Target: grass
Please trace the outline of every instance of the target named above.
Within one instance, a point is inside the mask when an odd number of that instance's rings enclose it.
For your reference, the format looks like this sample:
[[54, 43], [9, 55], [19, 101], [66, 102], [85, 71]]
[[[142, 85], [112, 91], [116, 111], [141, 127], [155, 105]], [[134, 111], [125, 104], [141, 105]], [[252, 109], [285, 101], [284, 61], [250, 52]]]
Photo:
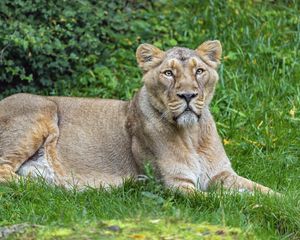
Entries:
[[90, 189], [83, 192], [69, 191], [47, 185], [41, 181], [39, 182], [26, 181], [20, 184], [11, 183], [1, 187], [1, 208], [0, 212], [1, 220], [1, 225], [7, 225], [19, 223], [27, 223], [39, 225], [35, 230], [35, 235], [41, 236], [47, 228], [46, 232], [67, 230], [71, 234], [74, 228], [83, 233], [95, 233], [95, 225], [106, 223], [109, 227], [113, 220], [118, 222], [113, 224], [125, 229], [129, 226], [121, 226], [128, 222], [135, 222], [137, 228], [131, 234], [139, 234], [143, 231], [142, 227], [149, 226], [149, 222], [160, 220], [159, 231], [165, 234], [172, 234], [171, 228], [166, 230], [165, 225], [182, 227], [193, 223], [197, 227], [210, 226], [217, 229], [233, 228], [244, 234], [245, 239], [253, 237], [261, 239], [275, 239], [281, 237], [299, 237], [299, 195], [289, 194], [279, 199], [263, 196], [259, 194], [249, 195], [218, 193], [210, 192], [206, 195], [198, 193], [192, 196], [186, 196], [165, 189], [157, 182], [151, 180], [146, 183], [140, 183], [128, 182], [121, 188], [105, 191], [101, 189]]
[[[30, 181], [19, 184], [11, 183], [0, 186], [0, 227], [19, 223], [38, 224], [37, 228], [22, 236], [37, 238], [74, 238], [74, 231], [82, 237], [91, 238], [104, 237], [100, 226], [118, 225], [126, 230], [136, 223], [137, 227], [132, 233], [141, 238], [148, 235], [141, 227], [149, 226], [152, 221], [159, 219], [161, 228], [155, 231], [158, 237], [171, 233], [173, 228], [188, 226], [193, 230], [194, 225], [222, 229], [234, 228], [243, 233], [239, 238], [270, 239], [300, 239], [300, 233], [300, 90], [300, 62], [299, 58], [300, 40], [300, 29], [299, 6], [297, 1], [261, 3], [249, 1], [206, 1], [201, 7], [197, 1], [193, 2], [174, 1], [180, 8], [173, 9], [173, 1], [157, 2], [147, 13], [150, 22], [160, 19], [158, 26], [149, 26], [149, 31], [153, 30], [152, 41], [158, 46], [169, 47], [174, 44], [195, 48], [204, 39], [221, 39], [224, 48], [223, 61], [219, 71], [220, 80], [211, 108], [226, 149], [234, 167], [239, 174], [256, 181], [283, 193], [283, 197], [278, 199], [262, 195], [232, 194], [210, 192], [206, 195], [185, 196], [169, 191], [153, 180], [145, 183], [128, 182], [123, 187], [109, 191], [94, 188], [83, 192], [70, 191]], [[129, 59], [128, 66], [124, 62], [116, 66], [113, 72], [120, 83], [118, 90], [107, 92], [106, 96], [129, 98], [140, 84], [140, 75], [133, 61], [134, 53], [131, 48], [127, 53]], [[66, 94], [92, 96], [95, 91], [95, 85], [89, 92], [79, 93], [78, 89], [70, 90]], [[116, 52], [111, 55], [114, 59], [120, 53]], [[207, 235], [215, 239], [221, 236]], [[48, 232], [60, 232], [53, 235]], [[176, 40], [170, 43], [168, 39]], [[170, 228], [163, 227], [170, 224]]]

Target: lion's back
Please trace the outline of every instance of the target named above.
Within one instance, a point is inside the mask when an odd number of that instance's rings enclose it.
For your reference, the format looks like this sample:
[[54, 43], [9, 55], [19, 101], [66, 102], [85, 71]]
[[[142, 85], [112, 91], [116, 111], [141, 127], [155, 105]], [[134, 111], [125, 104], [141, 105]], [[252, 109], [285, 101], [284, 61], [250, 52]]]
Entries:
[[57, 145], [57, 149], [59, 157], [67, 169], [71, 169], [77, 174], [84, 178], [84, 176], [95, 177], [102, 175], [127, 175], [134, 171], [133, 166], [133, 158], [131, 152], [131, 145], [130, 137], [127, 132], [126, 125], [126, 119], [128, 102], [116, 100], [95, 99], [81, 98], [55, 97], [48, 98], [58, 105], [58, 115], [59, 137]]
[[[108, 183], [117, 184], [124, 178], [134, 175], [136, 171], [131, 149], [131, 141], [126, 127], [128, 102], [117, 100], [110, 100], [91, 98], [61, 97], [50, 97], [27, 94], [16, 94], [4, 99], [0, 103], [0, 136], [2, 136], [0, 143], [12, 142], [24, 135], [28, 135], [31, 131], [38, 136], [44, 137], [44, 143], [40, 142], [34, 146], [39, 147], [37, 152], [27, 161], [21, 167], [19, 172], [22, 176], [31, 171], [38, 171], [46, 169], [50, 173], [55, 172], [55, 166], [48, 165], [51, 160], [45, 146], [51, 138], [47, 134], [47, 132], [57, 132], [55, 151], [58, 159], [63, 168], [67, 174], [66, 179], [78, 178], [81, 185], [96, 185]], [[11, 126], [14, 126], [13, 135], [9, 135]], [[5, 144], [1, 144], [0, 153], [2, 148], [9, 148]], [[53, 174], [46, 174], [49, 178], [53, 179]], [[29, 152], [31, 154], [37, 151], [33, 149]], [[5, 133], [1, 135], [1, 131]]]

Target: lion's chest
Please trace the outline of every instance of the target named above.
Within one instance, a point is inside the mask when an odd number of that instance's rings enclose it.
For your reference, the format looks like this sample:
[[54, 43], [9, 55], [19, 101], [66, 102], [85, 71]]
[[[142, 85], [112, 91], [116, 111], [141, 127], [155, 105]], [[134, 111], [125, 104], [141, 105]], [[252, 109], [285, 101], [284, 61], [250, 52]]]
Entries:
[[191, 141], [187, 143], [180, 141], [176, 143], [173, 141], [166, 139], [149, 140], [149, 138], [133, 138], [132, 143], [132, 149], [135, 160], [140, 169], [140, 173], [144, 173], [145, 164], [150, 163], [157, 177], [162, 178], [167, 178], [172, 176], [191, 180], [198, 189], [205, 190], [212, 175], [214, 170], [209, 161], [208, 161], [196, 151], [196, 146]]

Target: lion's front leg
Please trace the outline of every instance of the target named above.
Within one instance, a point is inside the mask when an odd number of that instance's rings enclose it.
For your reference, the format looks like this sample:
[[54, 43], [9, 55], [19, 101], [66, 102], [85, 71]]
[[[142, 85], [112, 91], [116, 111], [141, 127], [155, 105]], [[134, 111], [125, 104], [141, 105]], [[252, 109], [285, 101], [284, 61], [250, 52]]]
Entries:
[[215, 185], [221, 186], [220, 185], [226, 189], [239, 191], [240, 192], [248, 191], [249, 192], [259, 191], [265, 194], [278, 194], [269, 188], [257, 183], [250, 180], [227, 171], [223, 171], [212, 178], [208, 186]]
[[208, 111], [207, 120], [200, 125], [199, 143], [197, 151], [203, 160], [203, 164], [206, 164], [207, 174], [208, 178], [206, 182], [206, 188], [212, 185], [222, 185], [224, 188], [234, 190], [241, 192], [246, 191], [252, 192], [256, 190], [266, 194], [269, 193], [276, 193], [269, 188], [261, 185], [245, 178], [240, 176], [232, 169], [230, 161], [227, 156], [224, 149], [223, 145], [218, 135], [217, 131], [216, 126], [210, 113]]
[[178, 190], [185, 193], [191, 193], [197, 190], [195, 184], [192, 179], [186, 177], [178, 176], [174, 176], [170, 175], [172, 176], [165, 176], [164, 178], [164, 182], [165, 186], [171, 189]]
[[190, 159], [182, 155], [180, 159], [175, 156], [167, 160], [163, 160], [159, 161], [160, 165], [160, 171], [161, 179], [166, 187], [174, 190], [178, 190], [184, 193], [193, 193], [196, 191], [202, 192], [199, 186], [199, 178], [197, 170], [199, 167], [194, 168], [193, 166], [198, 164], [192, 162], [195, 159]]

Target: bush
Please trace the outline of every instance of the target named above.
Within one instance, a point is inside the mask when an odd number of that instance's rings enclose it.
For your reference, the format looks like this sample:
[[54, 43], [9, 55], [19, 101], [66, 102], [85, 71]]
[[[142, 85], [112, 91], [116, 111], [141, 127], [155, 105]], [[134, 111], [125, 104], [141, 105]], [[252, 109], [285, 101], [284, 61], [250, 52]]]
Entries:
[[[1, 0], [0, 5], [0, 47], [1, 51], [0, 60], [0, 94], [5, 95], [22, 91], [50, 94], [65, 94], [82, 95], [83, 91], [89, 95], [100, 95], [106, 97], [111, 97], [118, 94], [116, 86], [117, 80], [114, 74], [115, 63], [113, 53], [132, 46], [132, 50], [136, 48], [139, 41], [133, 32], [138, 29], [132, 27], [129, 21], [136, 21], [135, 27], [144, 19], [138, 12], [151, 7], [151, 3], [141, 3], [134, 1], [99, 1], [89, 0], [83, 1], [29, 0]], [[134, 54], [130, 57], [124, 55], [122, 60], [133, 60]], [[139, 28], [144, 28], [142, 23]]]
[[[236, 81], [243, 81], [242, 86], [246, 89], [255, 77], [248, 75], [256, 72], [258, 64], [264, 71], [257, 73], [262, 78], [271, 78], [269, 73], [284, 66], [285, 71], [278, 70], [277, 76], [283, 80], [282, 76], [297, 79], [299, 74], [296, 70], [297, 44], [296, 36], [298, 20], [296, 5], [288, 1], [289, 9], [283, 1], [276, 4], [271, 2], [257, 3], [250, 1], [202, 1], [201, 5], [197, 0], [186, 1], [180, 0], [143, 1], [139, 0], [116, 1], [86, 0], [77, 1], [57, 0], [0, 0], [0, 98], [16, 92], [29, 92], [52, 95], [93, 96], [128, 99], [141, 84], [141, 74], [137, 67], [134, 53], [140, 42], [148, 42], [165, 49], [177, 45], [194, 48], [203, 41], [209, 39], [220, 39], [223, 44], [225, 58], [220, 69], [221, 88], [225, 86], [225, 79], [231, 79], [227, 84], [235, 93]], [[280, 89], [281, 81], [263, 81], [275, 85], [270, 89]], [[219, 105], [226, 107], [231, 102], [229, 98]], [[286, 49], [290, 45], [294, 45], [296, 49]], [[275, 29], [283, 29], [275, 34]], [[219, 111], [217, 106], [213, 111]]]

